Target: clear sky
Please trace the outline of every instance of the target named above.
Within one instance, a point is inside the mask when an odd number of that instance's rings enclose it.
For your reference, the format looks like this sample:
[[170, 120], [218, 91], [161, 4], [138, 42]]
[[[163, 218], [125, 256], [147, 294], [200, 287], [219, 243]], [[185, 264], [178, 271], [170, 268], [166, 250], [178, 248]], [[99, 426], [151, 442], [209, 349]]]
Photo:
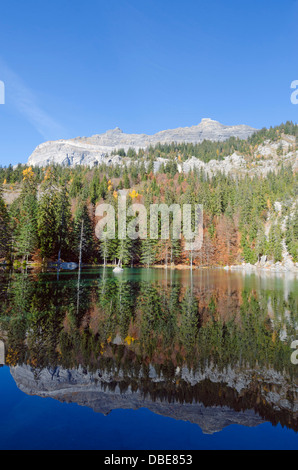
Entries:
[[26, 161], [36, 146], [44, 141], [97, 134], [118, 126], [125, 132], [151, 134], [164, 129], [196, 125], [206, 116], [226, 124], [247, 124], [257, 128], [279, 124], [287, 120], [298, 121], [298, 106], [291, 103], [291, 82], [298, 79], [298, 1], [290, 0], [107, 0], [0, 0], [0, 80], [6, 84], [6, 104], [0, 106], [0, 166]]

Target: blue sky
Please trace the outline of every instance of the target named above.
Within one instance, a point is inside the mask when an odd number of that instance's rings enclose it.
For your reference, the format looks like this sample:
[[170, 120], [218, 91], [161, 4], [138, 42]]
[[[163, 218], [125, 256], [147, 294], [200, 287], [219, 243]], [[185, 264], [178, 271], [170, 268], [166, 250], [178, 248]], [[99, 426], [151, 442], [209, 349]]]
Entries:
[[298, 51], [298, 1], [290, 0], [235, 1], [231, 0], [84, 0], [41, 0], [2, 0], [0, 7], [0, 78], [6, 85], [6, 104], [0, 106], [0, 166], [26, 161], [36, 146], [44, 141], [96, 134], [118, 126], [125, 132], [151, 134], [164, 129], [198, 124], [205, 116], [226, 124], [247, 124], [257, 128], [278, 124], [287, 120], [298, 121], [298, 105], [291, 104], [291, 82], [298, 79], [297, 55]]

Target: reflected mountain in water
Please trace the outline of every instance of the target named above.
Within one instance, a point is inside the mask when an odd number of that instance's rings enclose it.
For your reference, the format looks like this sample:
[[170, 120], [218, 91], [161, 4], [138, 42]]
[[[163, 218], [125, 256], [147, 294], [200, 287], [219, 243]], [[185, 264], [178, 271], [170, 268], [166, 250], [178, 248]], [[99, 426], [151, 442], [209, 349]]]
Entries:
[[198, 424], [204, 433], [214, 433], [231, 424], [255, 426], [265, 421], [284, 426], [298, 431], [298, 368], [291, 363], [291, 342], [298, 337], [297, 280], [280, 277], [262, 278], [217, 270], [208, 270], [193, 272], [165, 272], [160, 270], [128, 269], [119, 277], [114, 277], [110, 269], [83, 271], [79, 277], [77, 273], [61, 273], [58, 280], [54, 273], [6, 274], [1, 281], [0, 336], [5, 343], [6, 361], [19, 388], [25, 393], [90, 407], [95, 411], [106, 414], [115, 409], [136, 409], [144, 407], [157, 414]]
[[[27, 366], [16, 366], [11, 372], [14, 379], [20, 390], [29, 395], [35, 395], [57, 399], [61, 402], [74, 403], [92, 408], [96, 412], [107, 414], [116, 409], [133, 409], [146, 408], [155, 413], [163, 416], [198, 424], [204, 433], [209, 434], [219, 431], [231, 424], [239, 424], [251, 427], [258, 425], [263, 422], [262, 418], [252, 410], [236, 411], [228, 406], [208, 406], [201, 402], [176, 401], [172, 393], [170, 400], [153, 399], [149, 393], [144, 393], [140, 390], [133, 390], [131, 386], [127, 386], [126, 381], [121, 381], [117, 376], [99, 372], [92, 374], [88, 373], [80, 367], [76, 370], [72, 370], [57, 368], [56, 370], [42, 369], [37, 378], [31, 368]], [[215, 393], [217, 385], [207, 380], [197, 384], [206, 391], [214, 388]], [[161, 388], [164, 382], [159, 382], [157, 388]], [[155, 383], [154, 378], [151, 383]]]

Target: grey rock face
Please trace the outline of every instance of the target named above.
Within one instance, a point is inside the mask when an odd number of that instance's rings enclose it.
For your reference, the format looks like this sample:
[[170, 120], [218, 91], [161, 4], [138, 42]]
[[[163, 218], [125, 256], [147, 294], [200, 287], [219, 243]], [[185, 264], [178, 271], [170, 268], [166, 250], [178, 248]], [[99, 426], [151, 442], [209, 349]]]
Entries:
[[[246, 426], [256, 426], [265, 421], [255, 413], [253, 409], [238, 412], [227, 406], [205, 406], [201, 402], [183, 403], [174, 400], [170, 403], [158, 399], [154, 400], [140, 391], [132, 391], [130, 386], [125, 392], [121, 392], [121, 382], [124, 378], [122, 371], [113, 372], [99, 371], [91, 373], [81, 367], [77, 369], [69, 370], [58, 367], [54, 369], [42, 369], [36, 374], [32, 368], [25, 365], [11, 368], [11, 373], [18, 387], [26, 394], [52, 398], [62, 402], [75, 403], [92, 408], [96, 412], [107, 414], [116, 409], [137, 409], [145, 407], [154, 413], [180, 420], [185, 420], [198, 424], [204, 433], [212, 434], [231, 424], [240, 424]], [[230, 366], [225, 371], [220, 371], [216, 368], [209, 366], [205, 369], [194, 373], [189, 371], [187, 367], [177, 368], [176, 377], [185, 381], [189, 384], [194, 385], [206, 380], [216, 383], [226, 384], [240, 394], [250, 389], [252, 378], [257, 372], [253, 370], [240, 371], [237, 367], [233, 370]], [[275, 410], [287, 410], [291, 413], [295, 413], [298, 409], [297, 401], [290, 403], [287, 397], [289, 386], [288, 380], [280, 373], [273, 370], [259, 370], [260, 380], [268, 384], [274, 384], [274, 393], [264, 390], [263, 399]], [[150, 364], [150, 380], [155, 383], [159, 382], [164, 383], [164, 378], [157, 375], [155, 369]], [[111, 391], [107, 385], [116, 380], [118, 384]], [[292, 384], [293, 390], [297, 394], [297, 384]]]
[[118, 128], [108, 131], [103, 134], [97, 135], [90, 137], [80, 137], [68, 140], [63, 140], [46, 142], [38, 146], [28, 160], [28, 164], [34, 166], [45, 166], [53, 163], [66, 166], [84, 165], [88, 166], [92, 166], [99, 163], [121, 163], [121, 156], [112, 157], [115, 161], [111, 162], [109, 155], [123, 147], [126, 152], [130, 147], [136, 150], [160, 143], [199, 143], [204, 140], [219, 141], [223, 141], [233, 136], [242, 139], [246, 139], [257, 130], [245, 125], [231, 126], [227, 126], [210, 119], [203, 119], [199, 125], [162, 131], [154, 135], [138, 134], [127, 134]]
[[159, 415], [198, 424], [205, 434], [212, 434], [220, 431], [231, 424], [238, 424], [251, 427], [261, 424], [265, 421], [252, 410], [247, 410], [243, 412], [236, 412], [227, 406], [218, 406], [206, 407], [201, 403], [182, 403], [175, 401], [168, 403], [166, 401], [154, 400], [144, 395], [139, 391], [132, 392], [130, 388], [123, 393], [118, 386], [112, 391], [107, 388], [103, 390], [102, 385], [114, 381], [114, 375], [100, 371], [91, 374], [79, 368], [75, 370], [66, 370], [59, 368], [54, 370], [44, 369], [40, 371], [38, 378], [34, 377], [33, 371], [27, 366], [18, 366], [10, 370], [20, 390], [27, 394], [56, 399], [62, 402], [73, 403], [92, 408], [96, 412], [106, 415], [116, 409], [131, 409], [136, 410], [144, 407]]
[[235, 153], [226, 157], [221, 161], [215, 160], [211, 160], [207, 163], [202, 162], [202, 161], [194, 157], [189, 159], [181, 165], [181, 170], [183, 173], [187, 173], [196, 169], [199, 171], [201, 170], [211, 176], [218, 172], [222, 172], [227, 174], [233, 171], [245, 171], [246, 167], [246, 163], [245, 158]]

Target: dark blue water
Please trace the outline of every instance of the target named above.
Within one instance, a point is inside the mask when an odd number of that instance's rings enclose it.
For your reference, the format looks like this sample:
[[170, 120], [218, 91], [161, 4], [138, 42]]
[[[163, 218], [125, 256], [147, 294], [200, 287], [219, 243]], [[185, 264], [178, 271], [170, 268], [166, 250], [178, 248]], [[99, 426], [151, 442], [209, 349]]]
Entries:
[[145, 409], [141, 409], [137, 411], [127, 410], [117, 410], [106, 416], [96, 413], [90, 409], [73, 404], [63, 404], [53, 399], [28, 396], [19, 390], [10, 374], [9, 367], [2, 367], [0, 371], [0, 449], [52, 449], [64, 449], [71, 450], [75, 449], [90, 450], [96, 449], [113, 450], [136, 450], [141, 449], [160, 450], [231, 449], [298, 449], [298, 435], [292, 430], [283, 429], [280, 425], [274, 427], [269, 423], [265, 423], [253, 428], [236, 425], [232, 425], [213, 435], [204, 435], [197, 425], [159, 416]]

